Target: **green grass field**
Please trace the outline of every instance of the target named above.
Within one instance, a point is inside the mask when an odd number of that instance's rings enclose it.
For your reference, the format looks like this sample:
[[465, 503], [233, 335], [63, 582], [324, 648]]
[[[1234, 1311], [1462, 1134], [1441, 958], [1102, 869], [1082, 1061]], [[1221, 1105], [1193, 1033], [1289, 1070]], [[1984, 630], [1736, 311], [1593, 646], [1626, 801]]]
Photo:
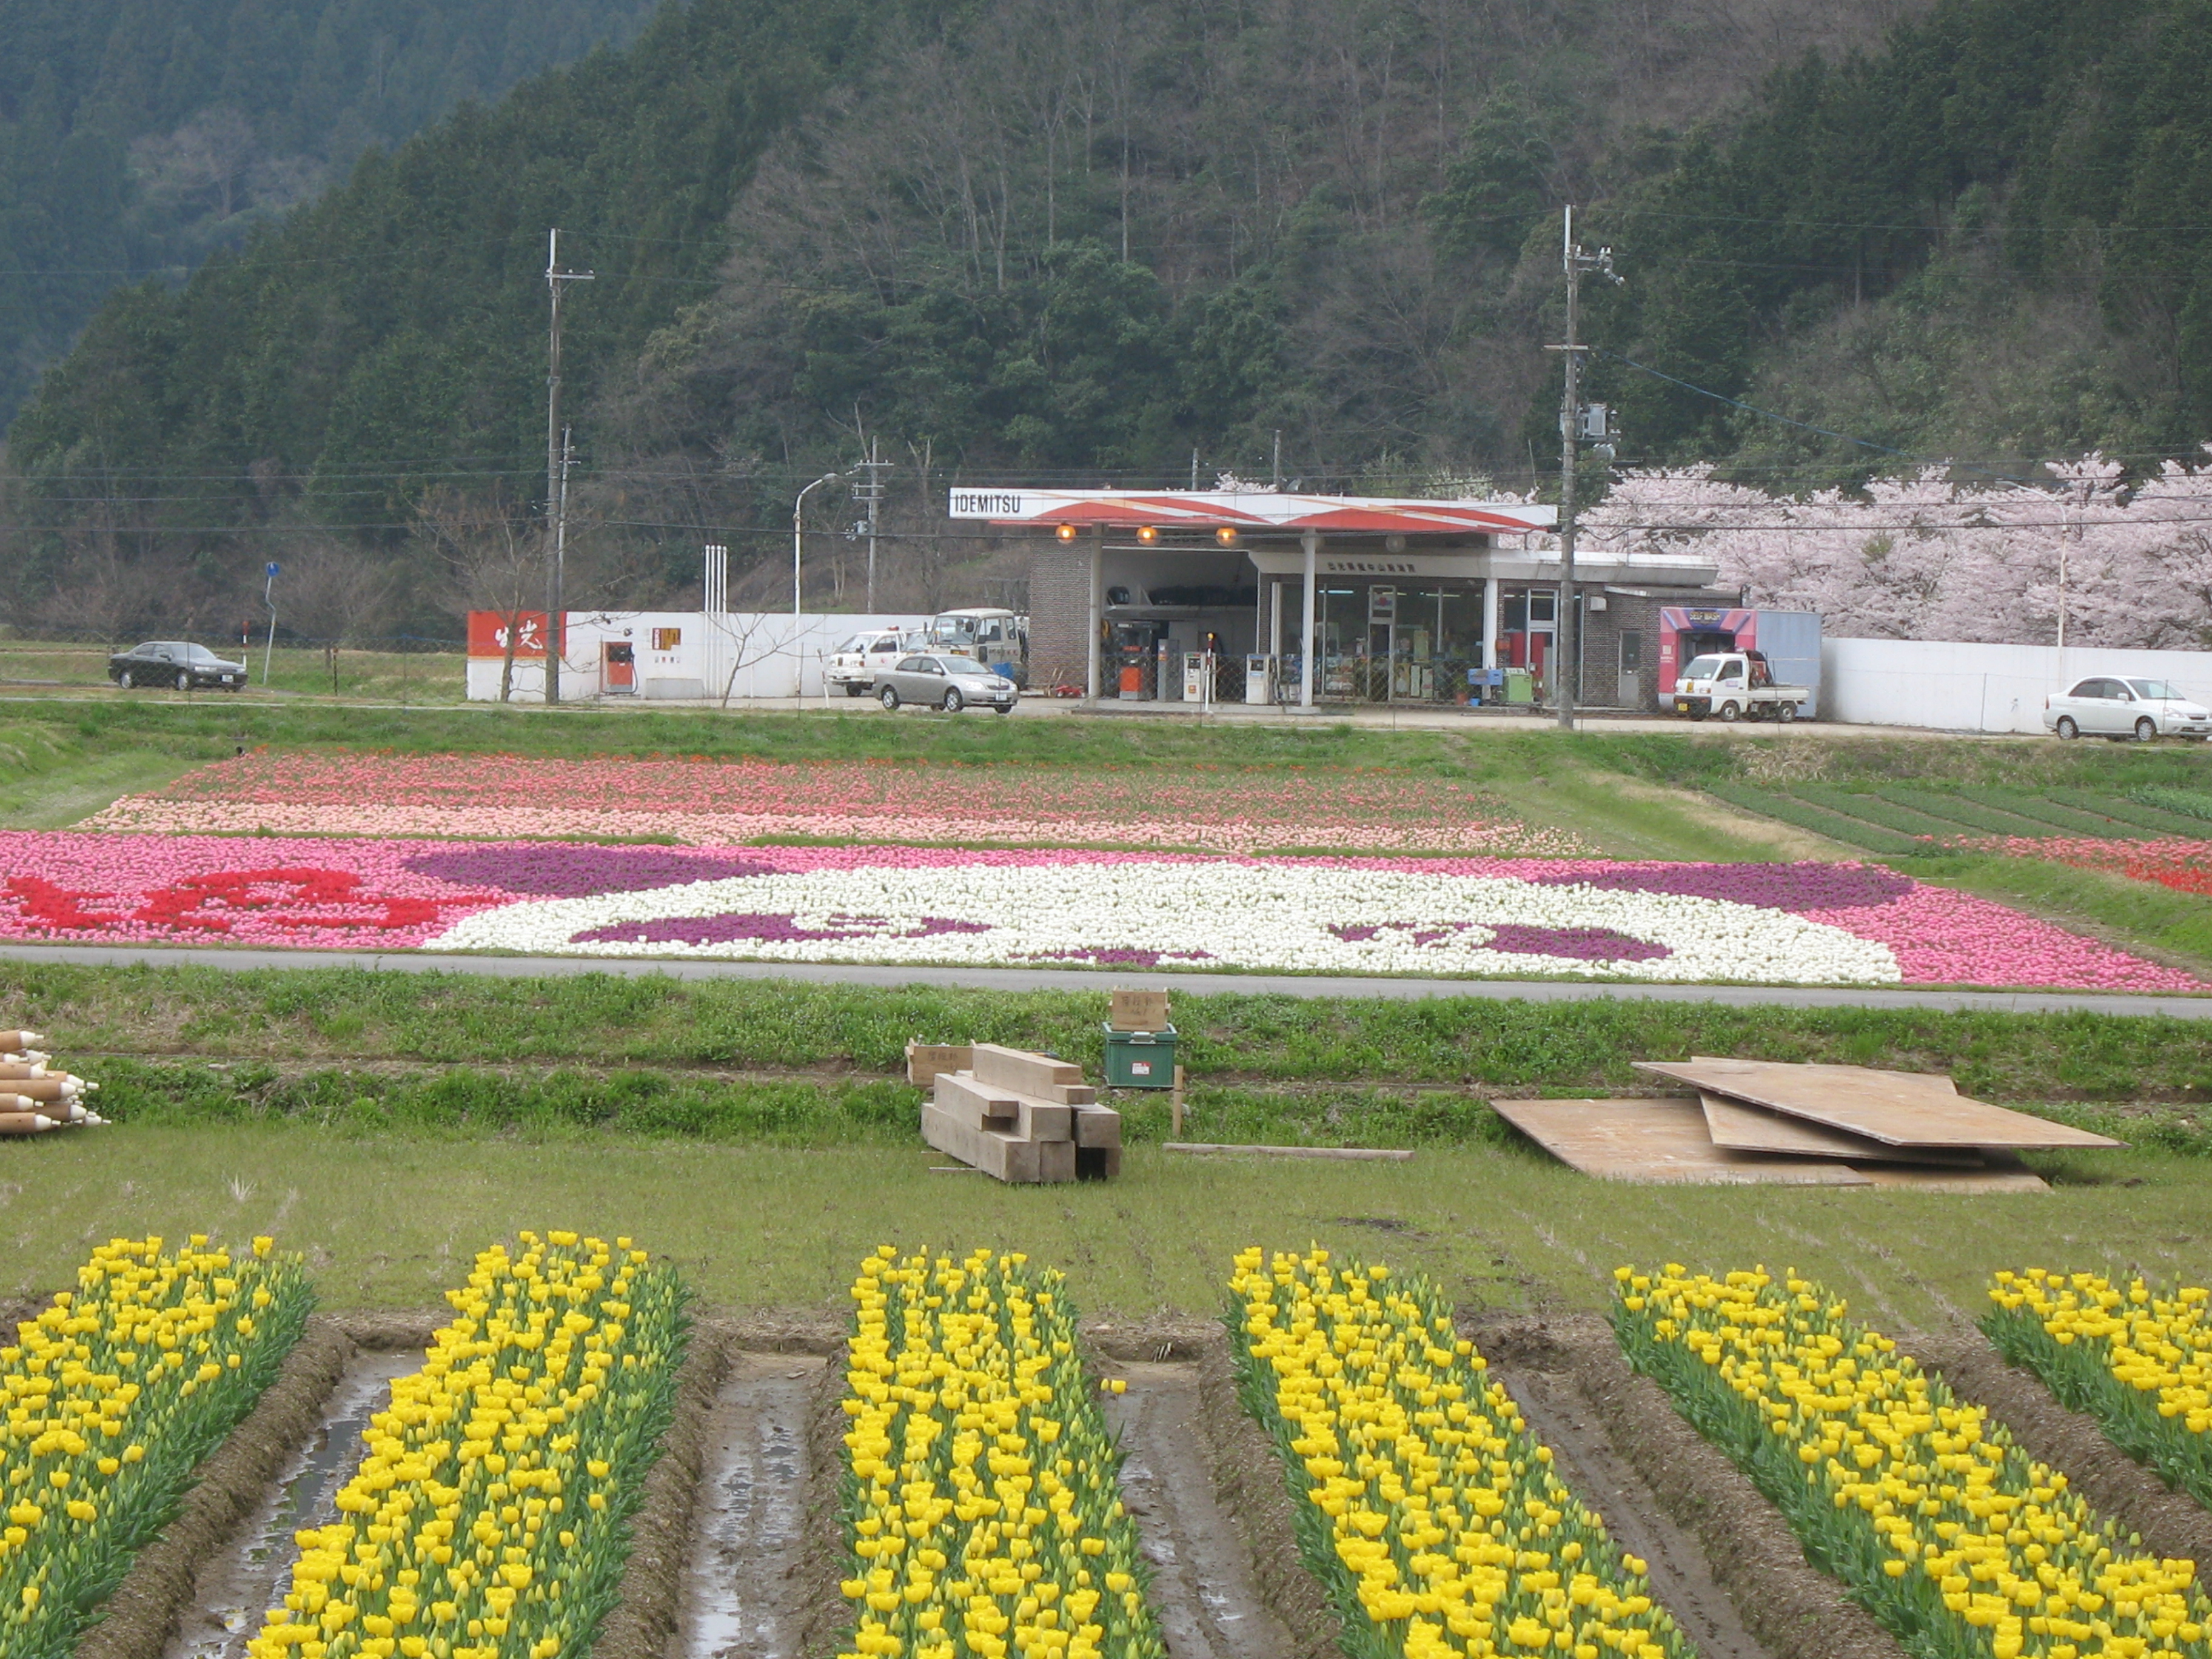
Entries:
[[[896, 1074], [907, 1038], [995, 1038], [1097, 1064], [1100, 998], [588, 975], [535, 981], [436, 975], [82, 968], [0, 963], [0, 1018], [52, 1032], [64, 1060], [102, 1080], [112, 1129], [0, 1143], [0, 1222], [19, 1291], [63, 1284], [90, 1241], [127, 1233], [273, 1231], [307, 1252], [331, 1306], [427, 1304], [488, 1240], [525, 1225], [629, 1232], [678, 1257], [711, 1301], [740, 1305], [832, 1306], [860, 1254], [877, 1243], [1018, 1246], [1072, 1271], [1086, 1308], [1121, 1316], [1212, 1311], [1229, 1254], [1246, 1243], [1326, 1244], [1426, 1269], [1469, 1306], [1593, 1305], [1618, 1261], [1791, 1264], [1823, 1277], [1882, 1322], [1927, 1325], [1972, 1314], [1987, 1271], [2027, 1263], [2196, 1278], [2211, 1272], [2212, 1025], [2187, 1021], [1610, 1002], [1370, 1002], [1178, 996], [1195, 1138], [1413, 1147], [1406, 1165], [1190, 1160], [1164, 1152], [1165, 1103], [1132, 1101], [1127, 1173], [1114, 1186], [1007, 1189], [977, 1176], [938, 1173], [911, 1133], [916, 1094]], [[865, 712], [781, 715], [331, 707], [299, 697], [15, 702], [0, 720], [0, 826], [49, 829], [243, 746], [853, 759], [977, 767], [1358, 769], [1452, 777], [1620, 857], [1712, 859], [1875, 857], [2212, 973], [2212, 900], [2051, 864], [1929, 851], [1920, 833], [2160, 835], [2212, 796], [2203, 747], [1788, 738], [1754, 745], [1693, 732], [1629, 735], [1372, 731], [1342, 726], [1211, 728], [1171, 720], [888, 721]], [[1698, 1052], [1949, 1071], [1970, 1093], [2119, 1133], [2131, 1151], [2039, 1160], [2052, 1194], [1972, 1199], [1893, 1192], [1598, 1188], [1528, 1149], [1481, 1103], [1486, 1094], [1632, 1092], [1632, 1060]]]
[[114, 1235], [272, 1232], [307, 1254], [325, 1304], [337, 1307], [424, 1306], [461, 1277], [477, 1249], [520, 1227], [567, 1226], [624, 1234], [675, 1257], [703, 1297], [725, 1306], [838, 1308], [858, 1257], [876, 1245], [1016, 1248], [1066, 1269], [1087, 1313], [1122, 1317], [1215, 1312], [1231, 1254], [1247, 1244], [1328, 1247], [1430, 1273], [1466, 1307], [1597, 1306], [1618, 1262], [1677, 1260], [1708, 1266], [1793, 1265], [1820, 1278], [1880, 1324], [1923, 1327], [1972, 1316], [1984, 1277], [1996, 1267], [2039, 1265], [2119, 1273], [2134, 1265], [2199, 1284], [2212, 1272], [2211, 1173], [2203, 1161], [2152, 1152], [2085, 1156], [2052, 1168], [2061, 1182], [2050, 1194], [1973, 1198], [1849, 1189], [1601, 1188], [1528, 1152], [1479, 1146], [1428, 1149], [1401, 1165], [1194, 1158], [1139, 1146], [1115, 1183], [1010, 1188], [976, 1175], [933, 1172], [941, 1157], [916, 1147], [800, 1148], [614, 1138], [581, 1146], [528, 1140], [355, 1134], [305, 1126], [133, 1127], [9, 1145], [0, 1188], [0, 1233], [9, 1247], [4, 1284], [20, 1292], [63, 1285], [91, 1243]]

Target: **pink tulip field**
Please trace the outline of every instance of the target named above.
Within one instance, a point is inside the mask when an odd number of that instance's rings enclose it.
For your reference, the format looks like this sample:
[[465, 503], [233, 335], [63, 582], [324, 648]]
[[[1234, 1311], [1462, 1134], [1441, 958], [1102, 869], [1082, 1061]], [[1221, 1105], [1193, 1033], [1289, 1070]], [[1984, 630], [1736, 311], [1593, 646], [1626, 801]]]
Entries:
[[969, 844], [1160, 846], [1236, 854], [1354, 847], [1359, 850], [1570, 856], [1590, 851], [1569, 832], [1522, 824], [1498, 800], [1459, 782], [1377, 772], [1138, 769], [1098, 773], [934, 763], [714, 762], [678, 757], [547, 759], [505, 755], [414, 757], [256, 752], [192, 770], [157, 793], [123, 797], [83, 827], [108, 830], [534, 838], [665, 837], [690, 845], [726, 845], [774, 836]]

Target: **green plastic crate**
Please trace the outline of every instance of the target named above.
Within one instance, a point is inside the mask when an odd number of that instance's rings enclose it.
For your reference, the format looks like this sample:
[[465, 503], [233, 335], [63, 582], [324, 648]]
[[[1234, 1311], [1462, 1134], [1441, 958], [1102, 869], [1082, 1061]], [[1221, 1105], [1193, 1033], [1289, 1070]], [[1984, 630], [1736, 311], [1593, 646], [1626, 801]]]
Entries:
[[1156, 1032], [1132, 1032], [1105, 1027], [1104, 1076], [1109, 1087], [1133, 1089], [1172, 1089], [1175, 1081], [1177, 1034], [1173, 1025]]

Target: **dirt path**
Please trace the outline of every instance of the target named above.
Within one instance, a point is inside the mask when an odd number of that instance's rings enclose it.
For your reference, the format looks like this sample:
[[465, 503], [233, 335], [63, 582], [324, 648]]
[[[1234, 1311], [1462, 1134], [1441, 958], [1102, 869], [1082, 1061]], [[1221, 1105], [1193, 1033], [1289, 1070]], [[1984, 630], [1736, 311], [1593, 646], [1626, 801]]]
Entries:
[[276, 1603], [299, 1553], [293, 1534], [336, 1519], [335, 1498], [364, 1455], [361, 1436], [371, 1415], [388, 1404], [391, 1381], [422, 1366], [420, 1352], [362, 1352], [353, 1359], [328, 1401], [320, 1427], [293, 1461], [258, 1513], [201, 1573], [199, 1605], [165, 1650], [165, 1659], [241, 1659], [266, 1610]]
[[1112, 1362], [1110, 1372], [1127, 1381], [1127, 1394], [1106, 1397], [1105, 1413], [1124, 1446], [1123, 1501], [1138, 1526], [1142, 1550], [1155, 1570], [1153, 1599], [1171, 1659], [1277, 1659], [1294, 1648], [1289, 1634], [1262, 1600], [1249, 1550], [1218, 1495], [1199, 1419], [1200, 1378], [1193, 1364]]
[[1703, 1659], [1769, 1659], [1769, 1650], [1752, 1635], [1694, 1538], [1669, 1520], [1650, 1486], [1613, 1448], [1609, 1436], [1571, 1376], [1492, 1362], [1492, 1371], [1518, 1405], [1536, 1437], [1553, 1451], [1556, 1467], [1575, 1492], [1598, 1512], [1623, 1551], [1645, 1559], [1655, 1598], [1671, 1613]]
[[668, 1650], [672, 1659], [797, 1659], [807, 1607], [808, 1580], [800, 1569], [812, 1464], [808, 1445], [808, 1415], [825, 1359], [817, 1356], [741, 1352], [734, 1355], [708, 1425], [705, 1466], [685, 1570], [681, 1613]]

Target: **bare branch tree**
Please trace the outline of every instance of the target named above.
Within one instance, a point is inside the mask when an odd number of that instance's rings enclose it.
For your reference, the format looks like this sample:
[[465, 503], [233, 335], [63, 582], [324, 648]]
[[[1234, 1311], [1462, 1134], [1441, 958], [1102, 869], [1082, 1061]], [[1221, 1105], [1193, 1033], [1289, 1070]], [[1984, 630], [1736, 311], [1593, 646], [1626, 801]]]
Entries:
[[447, 487], [428, 492], [416, 507], [415, 536], [432, 545], [447, 569], [447, 609], [465, 617], [470, 611], [489, 610], [499, 614], [504, 645], [499, 701], [511, 702], [514, 659], [530, 596], [543, 580], [544, 567], [535, 518], [502, 490], [471, 494]]

